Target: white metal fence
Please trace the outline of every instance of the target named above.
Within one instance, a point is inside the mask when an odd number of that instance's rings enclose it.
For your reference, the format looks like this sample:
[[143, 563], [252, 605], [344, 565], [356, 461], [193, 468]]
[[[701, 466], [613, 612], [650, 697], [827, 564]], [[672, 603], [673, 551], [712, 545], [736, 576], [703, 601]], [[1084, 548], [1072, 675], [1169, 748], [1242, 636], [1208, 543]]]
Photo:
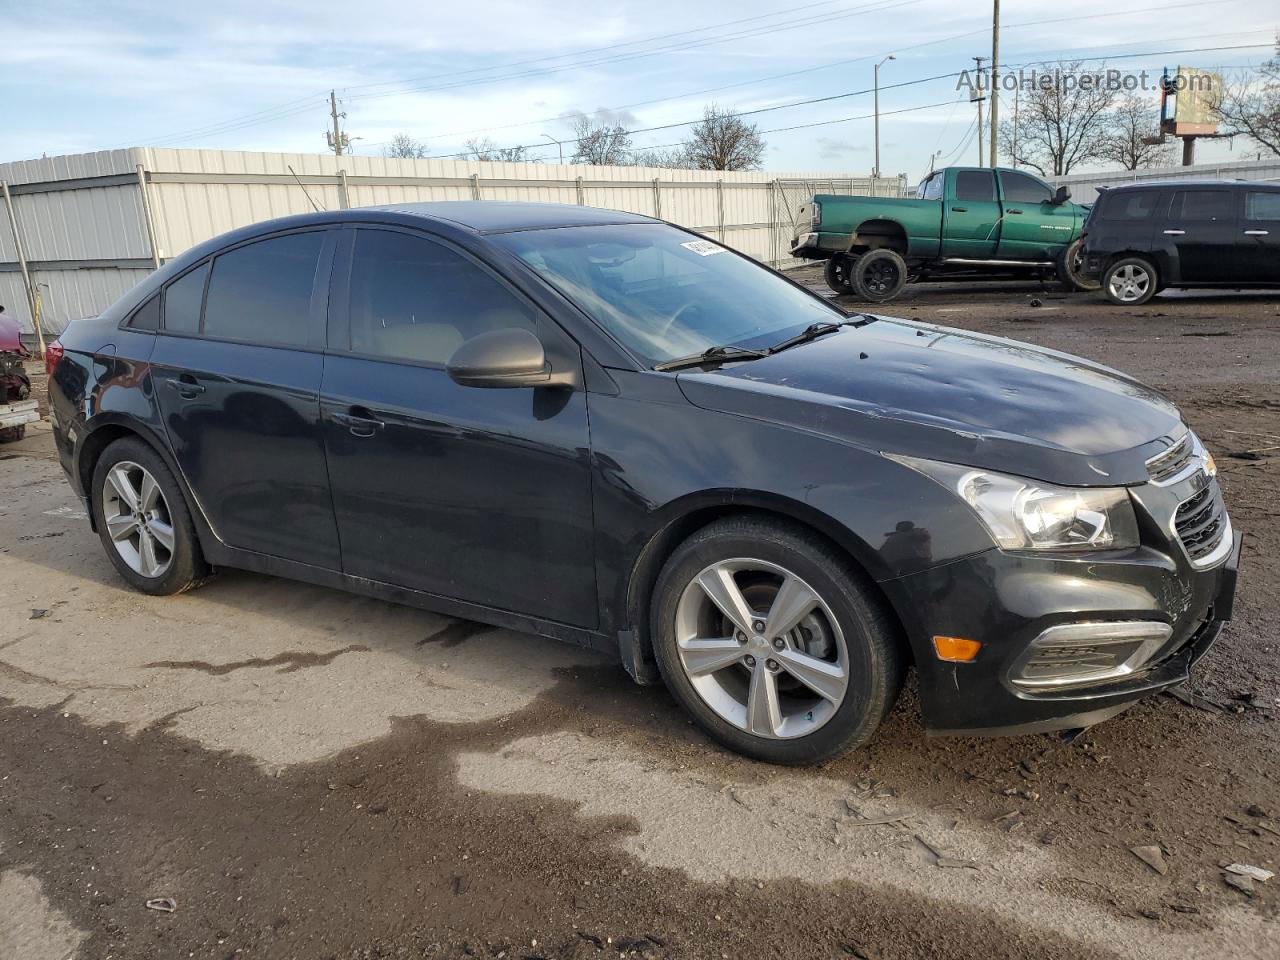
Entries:
[[1066, 176], [1052, 179], [1054, 185], [1066, 185], [1071, 189], [1073, 202], [1093, 204], [1100, 189], [1128, 183], [1177, 179], [1187, 179], [1275, 181], [1280, 180], [1280, 157], [1267, 160], [1152, 168], [1135, 171], [1114, 171]]
[[905, 179], [762, 172], [727, 172], [515, 163], [495, 163], [145, 148], [123, 150], [0, 164], [0, 181], [7, 191], [0, 232], [0, 302], [32, 332], [31, 315], [38, 302], [45, 331], [57, 334], [69, 320], [101, 311], [155, 267], [196, 244], [231, 229], [267, 219], [309, 211], [408, 202], [475, 199], [574, 203], [656, 216], [686, 226], [765, 262], [788, 265], [795, 211], [812, 192], [900, 196], [906, 191]]

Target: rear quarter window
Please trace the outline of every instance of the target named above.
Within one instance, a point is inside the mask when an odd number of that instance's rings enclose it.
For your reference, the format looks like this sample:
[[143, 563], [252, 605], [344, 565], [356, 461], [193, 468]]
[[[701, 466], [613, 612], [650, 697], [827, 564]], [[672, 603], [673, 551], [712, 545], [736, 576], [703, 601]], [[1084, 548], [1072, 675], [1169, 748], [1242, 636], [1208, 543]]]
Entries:
[[1159, 192], [1155, 190], [1123, 191], [1104, 194], [1100, 215], [1101, 219], [1108, 221], [1134, 221], [1148, 219], [1155, 210]]
[[156, 293], [134, 311], [125, 323], [131, 329], [146, 331], [153, 331], [159, 329], [160, 319], [160, 296]]

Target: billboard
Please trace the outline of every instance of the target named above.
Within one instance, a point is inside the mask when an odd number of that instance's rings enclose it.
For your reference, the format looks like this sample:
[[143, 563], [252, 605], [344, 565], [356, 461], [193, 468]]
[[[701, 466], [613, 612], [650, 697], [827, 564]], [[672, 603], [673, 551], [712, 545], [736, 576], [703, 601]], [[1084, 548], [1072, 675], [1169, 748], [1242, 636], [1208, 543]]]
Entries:
[[[1165, 76], [1162, 80], [1162, 91], [1164, 102], [1162, 106], [1162, 132], [1176, 136], [1214, 136], [1219, 132], [1215, 108], [1221, 95], [1222, 81], [1219, 74], [1198, 68], [1179, 66], [1174, 76]], [[1168, 108], [1168, 99], [1173, 99], [1172, 117]]]

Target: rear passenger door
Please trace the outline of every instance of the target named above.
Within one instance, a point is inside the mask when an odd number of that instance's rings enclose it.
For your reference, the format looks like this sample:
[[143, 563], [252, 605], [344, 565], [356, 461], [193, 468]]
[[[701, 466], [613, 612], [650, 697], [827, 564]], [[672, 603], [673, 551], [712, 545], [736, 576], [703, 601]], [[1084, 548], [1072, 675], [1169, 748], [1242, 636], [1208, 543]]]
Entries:
[[1280, 189], [1274, 188], [1244, 189], [1244, 217], [1241, 223], [1242, 230], [1237, 245], [1242, 282], [1280, 284]]
[[1181, 280], [1191, 283], [1221, 284], [1241, 281], [1243, 273], [1237, 259], [1238, 220], [1237, 207], [1239, 193], [1228, 186], [1174, 190], [1162, 229], [1162, 236], [1175, 250]]
[[[507, 611], [589, 628], [597, 624], [589, 436], [580, 347], [553, 322], [469, 253], [423, 233], [392, 228], [347, 228], [334, 287], [330, 353], [326, 359], [321, 403], [333, 500], [341, 537], [345, 573]], [[447, 361], [461, 343], [481, 333], [511, 327], [527, 328], [541, 339], [554, 373], [573, 373], [578, 385], [572, 389], [536, 388], [487, 389], [459, 386], [446, 372]]]
[[997, 230], [1000, 218], [1000, 206], [996, 198], [995, 176], [991, 170], [961, 170], [954, 171], [943, 206], [943, 225], [942, 254], [946, 257], [977, 259], [991, 259], [995, 254], [997, 243]]
[[161, 327], [152, 356], [152, 378], [169, 440], [180, 467], [217, 537], [234, 548], [338, 570], [340, 560], [319, 421], [319, 391], [323, 362], [328, 282], [337, 231], [321, 227], [246, 242], [199, 264], [163, 288]]

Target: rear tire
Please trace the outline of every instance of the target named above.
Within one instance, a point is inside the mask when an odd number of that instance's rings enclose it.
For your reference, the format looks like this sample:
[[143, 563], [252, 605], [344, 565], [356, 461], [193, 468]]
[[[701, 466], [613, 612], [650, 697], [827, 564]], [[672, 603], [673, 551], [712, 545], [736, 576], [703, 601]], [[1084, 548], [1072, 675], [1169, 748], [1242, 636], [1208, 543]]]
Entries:
[[846, 295], [851, 293], [853, 289], [850, 277], [850, 269], [855, 260], [845, 254], [833, 254], [826, 262], [824, 270], [824, 278], [829, 288], [838, 295]]
[[867, 742], [896, 700], [908, 661], [890, 612], [840, 553], [814, 533], [785, 522], [739, 516], [711, 523], [680, 545], [665, 564], [654, 590], [651, 614], [655, 659], [670, 693], [713, 739], [730, 749], [765, 762], [789, 765], [817, 763]]
[[119, 573], [135, 590], [155, 596], [175, 595], [198, 586], [212, 573], [203, 556], [183, 492], [164, 461], [146, 442], [129, 436], [112, 442], [102, 453], [93, 472], [90, 491], [95, 523], [106, 554]]
[[1078, 238], [1061, 250], [1058, 255], [1056, 268], [1059, 281], [1070, 291], [1092, 292], [1101, 288], [1101, 282], [1088, 277], [1084, 272], [1084, 261], [1083, 256], [1084, 238]]
[[856, 260], [852, 272], [853, 287], [860, 299], [870, 302], [884, 302], [894, 299], [906, 285], [908, 277], [908, 268], [903, 258], [895, 251], [885, 248], [868, 251]]
[[1141, 257], [1126, 257], [1115, 262], [1105, 271], [1102, 282], [1102, 288], [1109, 301], [1114, 304], [1128, 306], [1145, 304], [1159, 289], [1157, 273], [1153, 263]]

